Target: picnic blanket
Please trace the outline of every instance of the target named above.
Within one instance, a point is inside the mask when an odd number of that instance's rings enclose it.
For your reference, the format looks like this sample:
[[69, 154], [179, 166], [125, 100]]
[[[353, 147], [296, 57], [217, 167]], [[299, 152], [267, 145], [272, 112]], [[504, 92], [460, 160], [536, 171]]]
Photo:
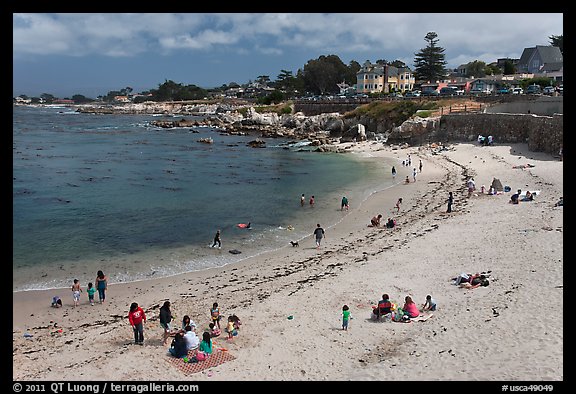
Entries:
[[[168, 362], [175, 366], [182, 372], [187, 375], [197, 373], [212, 367], [215, 367], [228, 361], [234, 360], [236, 358], [227, 351], [224, 351], [216, 348], [211, 355], [210, 354], [206, 360], [195, 362], [185, 362], [183, 358], [177, 358], [170, 355], [167, 356]], [[188, 359], [191, 360], [193, 356], [195, 356], [197, 349], [188, 351]]]

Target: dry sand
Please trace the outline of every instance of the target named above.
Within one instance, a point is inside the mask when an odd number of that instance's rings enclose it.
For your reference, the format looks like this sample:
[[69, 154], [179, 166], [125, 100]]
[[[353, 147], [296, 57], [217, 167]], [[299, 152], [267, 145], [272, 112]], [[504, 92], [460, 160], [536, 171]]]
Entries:
[[[69, 290], [59, 291], [65, 304], [61, 310], [49, 307], [54, 290], [13, 293], [13, 380], [135, 380], [232, 380], [394, 380], [563, 381], [563, 208], [553, 205], [563, 193], [563, 163], [556, 157], [529, 151], [525, 144], [482, 147], [472, 144], [455, 144], [435, 155], [428, 147], [395, 149], [371, 142], [350, 145], [350, 149], [370, 154], [377, 160], [384, 156], [402, 159], [410, 152], [415, 164], [422, 158], [424, 166], [415, 183], [403, 184], [408, 168], [397, 168], [399, 184], [370, 198], [352, 209], [338, 225], [327, 229], [321, 248], [316, 250], [312, 236], [300, 241], [300, 246], [283, 248], [227, 267], [155, 280], [109, 286], [106, 304], [89, 306], [84, 292], [81, 306], [74, 308]], [[227, 348], [237, 359], [188, 377], [168, 363], [158, 321], [158, 309], [164, 300], [171, 300], [178, 324], [186, 313], [203, 329], [209, 322], [209, 309], [216, 300], [225, 316], [235, 313], [244, 321], [239, 336], [230, 342], [218, 337], [216, 344]], [[371, 306], [386, 292], [400, 305], [408, 294], [420, 305], [430, 293], [437, 301], [439, 308], [427, 322], [398, 323], [369, 321]], [[479, 194], [481, 185], [489, 186], [494, 176], [513, 189], [542, 191], [532, 203], [508, 204], [511, 193], [493, 196]], [[138, 302], [148, 314], [144, 347], [132, 345], [133, 334], [126, 317], [130, 303]], [[448, 280], [462, 272], [490, 271], [490, 286], [470, 290], [458, 288]], [[392, 230], [366, 227], [376, 213], [397, 218], [398, 227]], [[348, 331], [341, 331], [341, 311], [344, 304], [350, 305], [352, 317]], [[477, 193], [468, 199], [465, 183], [470, 175], [476, 180]], [[452, 214], [445, 213], [448, 192], [453, 190], [455, 201]], [[394, 214], [397, 197], [404, 199], [400, 215]], [[529, 163], [535, 167], [520, 169], [512, 167]], [[53, 334], [55, 322], [62, 332]]]

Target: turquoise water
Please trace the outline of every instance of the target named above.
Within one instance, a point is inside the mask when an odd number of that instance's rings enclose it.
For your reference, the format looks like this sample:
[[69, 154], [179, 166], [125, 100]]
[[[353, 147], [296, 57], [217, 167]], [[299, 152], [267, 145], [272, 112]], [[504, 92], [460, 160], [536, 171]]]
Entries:
[[[312, 233], [316, 223], [329, 227], [343, 218], [338, 205], [343, 194], [350, 199], [352, 208], [374, 191], [383, 189], [393, 184], [388, 165], [353, 154], [319, 153], [299, 150], [292, 141], [267, 138], [264, 150], [246, 146], [255, 136], [230, 136], [211, 128], [160, 129], [148, 125], [151, 120], [161, 118], [145, 115], [99, 115], [75, 113], [72, 108], [18, 107], [13, 108], [13, 291], [67, 287], [76, 277], [85, 285], [100, 269], [110, 276], [110, 282], [124, 282], [171, 275], [225, 265], [265, 251], [278, 248]], [[223, 246], [221, 250], [209, 248], [217, 229], [222, 231]], [[307, 199], [315, 194], [316, 205], [300, 207], [299, 198], [303, 192]], [[251, 229], [239, 229], [236, 224], [251, 222]], [[212, 137], [214, 144], [197, 142], [204, 137]], [[232, 249], [240, 250], [240, 254], [228, 253]]]

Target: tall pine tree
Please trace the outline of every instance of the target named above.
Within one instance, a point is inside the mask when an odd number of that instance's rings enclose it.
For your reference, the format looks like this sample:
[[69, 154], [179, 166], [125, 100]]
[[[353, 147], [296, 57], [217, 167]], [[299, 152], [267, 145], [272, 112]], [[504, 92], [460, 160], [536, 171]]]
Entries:
[[436, 32], [428, 32], [424, 39], [428, 42], [427, 47], [420, 50], [420, 52], [416, 53], [414, 63], [415, 68], [414, 73], [417, 80], [420, 80], [433, 82], [444, 79], [447, 73], [445, 66], [447, 63], [445, 60], [444, 48], [437, 46], [438, 41]]

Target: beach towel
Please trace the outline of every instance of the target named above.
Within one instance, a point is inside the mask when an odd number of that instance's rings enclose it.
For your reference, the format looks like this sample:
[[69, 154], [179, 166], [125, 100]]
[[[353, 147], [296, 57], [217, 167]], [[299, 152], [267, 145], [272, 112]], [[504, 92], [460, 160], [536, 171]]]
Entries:
[[[228, 361], [234, 360], [236, 358], [227, 351], [221, 350], [219, 348], [214, 350], [212, 354], [204, 361], [192, 362], [185, 362], [183, 358], [178, 358], [168, 355], [167, 358], [168, 362], [173, 365], [186, 375], [189, 375], [200, 372], [209, 368], [218, 366]], [[196, 355], [197, 349], [193, 349], [188, 352], [187, 360], [191, 360]]]
[[423, 313], [418, 316], [419, 317], [413, 318], [411, 318], [411, 321], [418, 322], [423, 322], [427, 320], [433, 316], [435, 314], [431, 313], [427, 314]]

